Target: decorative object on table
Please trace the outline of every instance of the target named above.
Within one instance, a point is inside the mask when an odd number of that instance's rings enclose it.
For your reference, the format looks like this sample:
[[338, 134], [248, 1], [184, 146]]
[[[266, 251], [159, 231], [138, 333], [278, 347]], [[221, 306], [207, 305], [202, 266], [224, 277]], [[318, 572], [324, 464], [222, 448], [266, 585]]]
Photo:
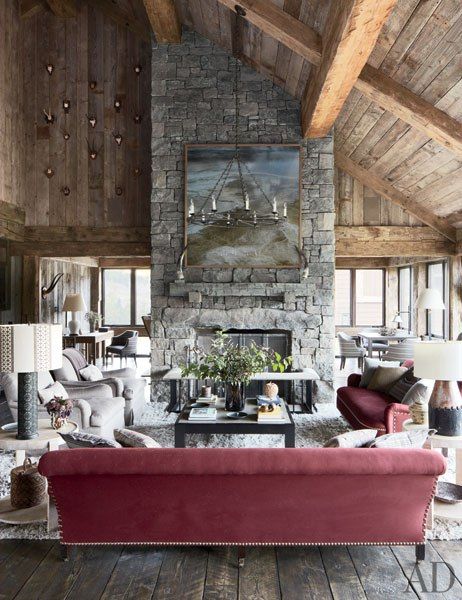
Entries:
[[417, 377], [435, 380], [433, 390], [429, 400], [429, 426], [436, 429], [440, 435], [449, 436], [462, 436], [462, 396], [457, 382], [462, 380], [462, 341], [437, 342], [431, 341], [429, 342], [419, 342], [415, 344], [414, 372]]
[[53, 429], [58, 430], [67, 424], [67, 421], [70, 416], [72, 412], [73, 406], [73, 402], [68, 398], [55, 397], [45, 405], [47, 411], [51, 418], [51, 425]]
[[0, 325], [0, 373], [18, 373], [18, 429], [17, 438], [21, 440], [32, 439], [38, 437], [38, 419], [37, 406], [38, 402], [37, 379], [37, 372], [61, 368], [62, 364], [62, 326], [57, 324], [15, 324], [11, 325]]
[[462, 502], [462, 485], [457, 484], [443, 481], [438, 482], [437, 490], [435, 495], [435, 499], [445, 503], [454, 504]]
[[89, 311], [85, 313], [85, 320], [87, 320], [89, 324], [89, 329], [91, 333], [95, 331], [98, 327], [98, 326], [102, 319], [102, 315], [96, 312], [92, 311]]
[[387, 327], [385, 326], [380, 328], [379, 329], [379, 334], [383, 336], [391, 336], [396, 335], [396, 329], [391, 327]]
[[417, 399], [414, 403], [409, 406], [409, 412], [413, 423], [418, 424], [428, 424], [428, 403], [421, 399]]
[[199, 408], [191, 408], [189, 415], [189, 420], [212, 421], [216, 420], [217, 414], [217, 409], [213, 407], [201, 407]]
[[207, 355], [201, 347], [195, 347], [193, 352], [196, 356], [196, 361], [182, 367], [182, 376], [194, 375], [201, 380], [211, 380], [217, 382], [222, 382], [226, 384], [225, 407], [227, 411], [242, 411], [245, 405], [244, 385], [249, 383], [253, 374], [258, 373], [270, 367], [274, 371], [284, 372], [292, 362], [292, 357], [282, 358], [280, 354], [271, 349], [258, 346], [253, 342], [248, 346], [235, 346], [224, 332], [218, 331], [211, 344], [210, 351]]
[[278, 396], [279, 390], [278, 386], [275, 383], [271, 382], [267, 382], [263, 387], [263, 395], [266, 396], [272, 400], [273, 400]]
[[[426, 288], [419, 295], [416, 302], [416, 308], [421, 309], [428, 310], [430, 319], [431, 319], [431, 310], [445, 310], [445, 305], [443, 299], [439, 290], [431, 288]], [[429, 339], [433, 338], [432, 337], [431, 333], [429, 328]]]
[[402, 317], [400, 316], [399, 311], [394, 317], [392, 321], [392, 323], [394, 323], [396, 324], [398, 329], [401, 329], [403, 321]]
[[37, 465], [32, 463], [30, 458], [26, 458], [23, 464], [12, 469], [10, 474], [11, 480], [10, 502], [13, 509], [24, 509], [39, 505], [47, 499], [47, 482], [46, 478], [39, 474]]
[[248, 416], [248, 413], [244, 411], [238, 411], [236, 412], [230, 412], [226, 413], [227, 418], [234, 419], [232, 420], [237, 420], [242, 419]]
[[282, 404], [282, 400], [277, 394], [277, 396], [273, 398], [269, 398], [268, 396], [264, 395], [258, 395], [257, 398], [257, 405], [259, 406], [263, 406], [271, 404], [275, 404], [278, 405]]
[[53, 277], [53, 278], [49, 286], [45, 286], [45, 285], [41, 287], [41, 298], [43, 299], [52, 292], [64, 274], [62, 272], [57, 274]]
[[211, 395], [212, 390], [211, 386], [205, 385], [201, 387], [201, 398], [210, 398], [212, 394]]
[[80, 323], [77, 317], [77, 313], [84, 311], [86, 312], [87, 308], [84, 299], [80, 293], [68, 293], [65, 298], [65, 300], [62, 309], [65, 312], [72, 312], [72, 319], [68, 323], [70, 335], [78, 335], [80, 327]]
[[258, 423], [262, 423], [273, 422], [281, 423], [285, 421], [285, 416], [283, 410], [282, 405], [271, 404], [263, 405], [258, 407], [257, 419]]

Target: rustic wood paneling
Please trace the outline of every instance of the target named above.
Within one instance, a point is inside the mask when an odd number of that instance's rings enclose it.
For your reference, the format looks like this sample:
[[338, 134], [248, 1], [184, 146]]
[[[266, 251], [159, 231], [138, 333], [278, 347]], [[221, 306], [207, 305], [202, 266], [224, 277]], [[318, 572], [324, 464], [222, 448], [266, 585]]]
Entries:
[[[97, 8], [83, 2], [78, 4], [77, 19], [62, 19], [46, 11], [24, 21], [23, 51], [25, 56], [33, 59], [34, 67], [26, 66], [24, 79], [25, 111], [25, 136], [27, 179], [27, 225], [104, 227], [145, 225], [149, 214], [150, 190], [150, 116], [149, 112], [150, 66], [150, 46], [121, 24], [116, 23]], [[56, 122], [46, 125], [42, 109], [51, 109]], [[48, 180], [44, 172], [48, 166], [54, 170], [54, 176]], [[89, 146], [97, 150], [97, 156], [93, 161], [89, 155]], [[67, 114], [63, 107], [63, 100], [70, 100], [70, 109]], [[47, 73], [45, 65], [51, 63], [54, 68], [51, 76]], [[142, 114], [142, 123], [135, 124], [134, 117]], [[116, 142], [115, 134], [123, 136], [119, 147]], [[117, 99], [122, 104], [118, 113], [114, 105]], [[96, 117], [96, 127], [91, 126], [89, 117]], [[141, 73], [135, 73], [135, 65], [141, 65]], [[66, 186], [71, 191], [67, 196], [64, 192]]]
[[21, 44], [21, 25], [17, 0], [0, 0], [0, 164], [0, 201], [23, 207], [24, 203], [23, 154], [24, 145], [21, 141], [23, 136], [22, 89], [21, 83], [22, 79], [23, 59]]

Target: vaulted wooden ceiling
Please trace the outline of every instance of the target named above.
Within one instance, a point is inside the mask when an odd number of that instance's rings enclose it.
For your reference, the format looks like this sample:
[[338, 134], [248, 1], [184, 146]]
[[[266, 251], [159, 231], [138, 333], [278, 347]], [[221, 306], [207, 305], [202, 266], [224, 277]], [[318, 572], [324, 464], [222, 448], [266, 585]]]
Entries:
[[[462, 228], [462, 7], [460, 0], [347, 0], [333, 3], [329, 0], [162, 0], [90, 0], [106, 11], [119, 11], [129, 26], [145, 30], [147, 19], [144, 7], [160, 42], [178, 39], [178, 28], [175, 23], [175, 9], [180, 24], [195, 30], [246, 62], [302, 101], [302, 108], [325, 110], [317, 101], [320, 89], [323, 101], [335, 90], [338, 102], [331, 105], [334, 113], [340, 109], [335, 125], [335, 149], [338, 166], [362, 182], [450, 238], [455, 239], [455, 227]], [[308, 119], [304, 126], [305, 133], [317, 135], [321, 130]], [[343, 31], [338, 23], [350, 10], [355, 16]], [[72, 4], [72, 0], [50, 2], [25, 0], [23, 4]], [[340, 47], [346, 62], [335, 62], [335, 53]], [[246, 11], [244, 18], [236, 18], [236, 3]], [[368, 33], [354, 39], [356, 27]], [[360, 12], [371, 9], [375, 5], [370, 18]]]

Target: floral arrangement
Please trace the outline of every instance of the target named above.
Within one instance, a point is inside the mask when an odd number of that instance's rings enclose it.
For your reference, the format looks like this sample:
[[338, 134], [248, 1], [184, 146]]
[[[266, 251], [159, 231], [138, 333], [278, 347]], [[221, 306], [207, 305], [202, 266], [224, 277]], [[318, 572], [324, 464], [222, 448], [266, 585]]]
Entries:
[[219, 331], [211, 344], [210, 352], [206, 354], [202, 348], [194, 349], [197, 361], [190, 364], [182, 366], [182, 376], [193, 375], [202, 380], [209, 380], [223, 382], [233, 385], [248, 384], [253, 374], [270, 369], [275, 372], [284, 372], [292, 362], [292, 356], [282, 358], [280, 354], [269, 348], [259, 346], [253, 342], [248, 346], [241, 347], [234, 345], [223, 331]]
[[54, 429], [58, 429], [66, 424], [67, 420], [71, 414], [73, 408], [73, 404], [72, 400], [68, 399], [64, 399], [60, 397], [55, 396], [52, 400], [48, 402], [45, 406], [49, 415], [51, 416], [51, 424]]
[[85, 319], [90, 323], [95, 324], [99, 324], [99, 323], [102, 319], [102, 315], [98, 313], [93, 311], [90, 311], [85, 314]]

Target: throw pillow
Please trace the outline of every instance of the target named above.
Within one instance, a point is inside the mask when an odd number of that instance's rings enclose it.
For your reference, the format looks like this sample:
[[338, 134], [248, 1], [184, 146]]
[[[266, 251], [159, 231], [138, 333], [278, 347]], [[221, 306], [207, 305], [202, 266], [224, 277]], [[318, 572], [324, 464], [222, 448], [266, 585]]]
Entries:
[[386, 367], [399, 367], [400, 363], [397, 361], [388, 361], [385, 365], [379, 359], [375, 359], [366, 357], [364, 360], [363, 372], [359, 386], [362, 387], [367, 388], [376, 370], [379, 366]]
[[407, 369], [403, 367], [385, 367], [379, 366], [375, 371], [370, 382], [367, 387], [367, 389], [380, 392], [387, 393], [396, 381], [405, 373]]
[[60, 382], [55, 382], [44, 389], [38, 391], [39, 398], [41, 403], [45, 404], [52, 400], [55, 396], [64, 399], [69, 398], [68, 393]]
[[373, 429], [361, 429], [363, 430], [350, 431], [336, 436], [331, 439], [323, 446], [327, 448], [356, 448], [361, 447], [371, 442], [376, 438], [377, 430]]
[[113, 440], [106, 439], [102, 437], [90, 433], [78, 432], [72, 432], [74, 433], [65, 434], [59, 433], [69, 448], [118, 448], [122, 446], [119, 443]]
[[87, 365], [84, 369], [80, 369], [79, 373], [84, 380], [89, 381], [98, 381], [104, 378], [104, 377], [100, 369], [94, 365]]
[[418, 381], [408, 390], [401, 402], [403, 404], [409, 406], [413, 404], [418, 400], [427, 401], [428, 397], [428, 388], [425, 384], [420, 381]]
[[404, 374], [397, 382], [393, 384], [388, 393], [393, 398], [398, 402], [402, 402], [407, 392], [411, 389], [413, 385], [419, 381], [419, 378], [415, 377], [413, 367], [408, 369]]
[[119, 442], [121, 446], [126, 447], [130, 447], [159, 448], [162, 446], [160, 444], [150, 437], [144, 434], [128, 429], [114, 429], [114, 436], [117, 442]]
[[423, 428], [414, 430], [388, 434], [383, 435], [378, 437], [369, 445], [370, 447], [381, 448], [395, 447], [400, 448], [422, 448], [428, 436], [436, 431]]

